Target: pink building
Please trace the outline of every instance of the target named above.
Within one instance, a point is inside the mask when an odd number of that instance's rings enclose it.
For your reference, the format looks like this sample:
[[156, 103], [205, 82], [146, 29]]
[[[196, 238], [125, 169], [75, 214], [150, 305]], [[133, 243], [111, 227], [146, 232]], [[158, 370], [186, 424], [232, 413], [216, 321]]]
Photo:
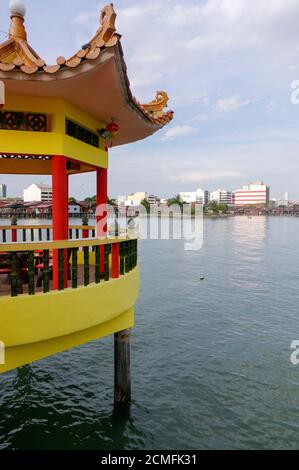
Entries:
[[270, 196], [270, 187], [261, 182], [258, 183], [251, 183], [247, 186], [243, 186], [243, 188], [235, 191], [235, 206], [239, 207], [243, 206], [256, 205], [264, 205], [264, 206], [269, 204]]

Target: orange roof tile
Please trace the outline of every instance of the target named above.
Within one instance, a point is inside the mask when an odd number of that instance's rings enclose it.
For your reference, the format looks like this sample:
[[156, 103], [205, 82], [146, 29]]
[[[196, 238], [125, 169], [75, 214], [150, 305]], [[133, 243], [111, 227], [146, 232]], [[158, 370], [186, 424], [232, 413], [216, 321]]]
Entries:
[[0, 71], [5, 72], [20, 71], [27, 75], [42, 74], [57, 74], [59, 71], [67, 68], [74, 69], [80, 66], [83, 62], [92, 61], [98, 58], [102, 52], [108, 48], [118, 47], [122, 63], [128, 95], [131, 101], [145, 117], [153, 123], [161, 127], [169, 123], [173, 118], [173, 111], [164, 112], [164, 108], [167, 107], [169, 98], [166, 92], [157, 92], [156, 99], [149, 103], [145, 104], [140, 104], [132, 95], [122, 48], [120, 43], [121, 35], [117, 33], [115, 27], [116, 15], [112, 3], [103, 8], [100, 17], [100, 26], [95, 35], [92, 39], [71, 57], [68, 60], [61, 56], [57, 58], [56, 65], [47, 65], [30, 46], [27, 41], [27, 35], [24, 24], [24, 18], [16, 14], [11, 14], [11, 25], [9, 35], [9, 39], [0, 45]]

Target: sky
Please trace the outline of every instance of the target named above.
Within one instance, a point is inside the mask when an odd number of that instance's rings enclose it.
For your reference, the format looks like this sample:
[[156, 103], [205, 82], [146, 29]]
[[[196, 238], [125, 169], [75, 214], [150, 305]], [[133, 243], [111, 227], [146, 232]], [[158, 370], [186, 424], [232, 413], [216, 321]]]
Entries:
[[[169, 108], [174, 110], [175, 117], [172, 123], [147, 140], [113, 149], [110, 154], [109, 195], [116, 196], [138, 191], [144, 191], [166, 197], [174, 195], [181, 191], [193, 191], [200, 187], [211, 190], [220, 188], [237, 189], [250, 182], [263, 180], [271, 186], [271, 197], [281, 198], [287, 190], [292, 200], [299, 199], [299, 106], [291, 103], [291, 84], [299, 78], [299, 0], [115, 0], [114, 5], [117, 15], [117, 31], [123, 35], [122, 42], [133, 94], [143, 103], [153, 99], [157, 90], [166, 90], [170, 96]], [[30, 45], [49, 63], [54, 63], [59, 55], [70, 56], [91, 38], [99, 26], [99, 11], [106, 4], [97, 0], [27, 0], [26, 26]], [[83, 198], [95, 193], [95, 178], [90, 175], [72, 177], [70, 190], [72, 197]], [[23, 187], [32, 182], [48, 181], [45, 177], [15, 177], [0, 175], [0, 182], [8, 183], [9, 195], [21, 195]], [[9, 26], [8, 0], [0, 0], [0, 37], [3, 41]]]

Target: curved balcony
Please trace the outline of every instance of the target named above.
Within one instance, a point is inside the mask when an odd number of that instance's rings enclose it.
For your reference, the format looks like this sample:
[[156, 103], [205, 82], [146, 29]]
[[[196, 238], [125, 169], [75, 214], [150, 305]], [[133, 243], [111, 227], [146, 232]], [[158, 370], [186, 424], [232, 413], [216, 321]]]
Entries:
[[[124, 236], [119, 238], [94, 239], [90, 238], [78, 238], [60, 241], [41, 241], [5, 242], [0, 244], [0, 341], [5, 344], [6, 359], [5, 364], [0, 366], [0, 373], [80, 344], [132, 327], [134, 322], [134, 305], [137, 299], [139, 290], [139, 270], [137, 264], [137, 240]], [[9, 230], [17, 230], [16, 238], [38, 237], [43, 238], [44, 232], [49, 236], [50, 226], [18, 226], [16, 227], [1, 227], [2, 235]], [[74, 237], [82, 235], [81, 230], [92, 232], [94, 227], [72, 226], [69, 231]], [[54, 279], [53, 266], [56, 258], [58, 265], [58, 277], [57, 288]]]

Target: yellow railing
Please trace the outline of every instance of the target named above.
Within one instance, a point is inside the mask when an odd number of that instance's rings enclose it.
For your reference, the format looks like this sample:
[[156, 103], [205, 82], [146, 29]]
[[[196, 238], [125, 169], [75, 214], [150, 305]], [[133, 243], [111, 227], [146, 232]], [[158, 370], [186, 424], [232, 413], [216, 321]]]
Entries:
[[[112, 278], [117, 278], [129, 272], [137, 266], [137, 239], [132, 239], [125, 235], [118, 238], [89, 239], [12, 243], [0, 243], [0, 275], [6, 276], [7, 284], [1, 283], [0, 294], [15, 296], [25, 293], [33, 296], [37, 291], [46, 293], [54, 289], [62, 290], [66, 288], [76, 288], [80, 285], [88, 286], [91, 282], [100, 283], [102, 279], [107, 282]], [[56, 274], [56, 285], [52, 278]]]
[[[1, 226], [0, 224], [0, 242], [7, 243], [5, 242], [11, 241], [15, 243], [19, 241], [25, 242], [29, 240], [33, 243], [36, 239], [40, 242], [44, 240], [50, 241], [52, 237], [51, 238], [52, 225], [7, 225]], [[71, 239], [76, 238], [74, 239], [95, 237], [96, 233], [96, 227], [88, 225], [70, 225], [69, 228], [68, 238]]]

